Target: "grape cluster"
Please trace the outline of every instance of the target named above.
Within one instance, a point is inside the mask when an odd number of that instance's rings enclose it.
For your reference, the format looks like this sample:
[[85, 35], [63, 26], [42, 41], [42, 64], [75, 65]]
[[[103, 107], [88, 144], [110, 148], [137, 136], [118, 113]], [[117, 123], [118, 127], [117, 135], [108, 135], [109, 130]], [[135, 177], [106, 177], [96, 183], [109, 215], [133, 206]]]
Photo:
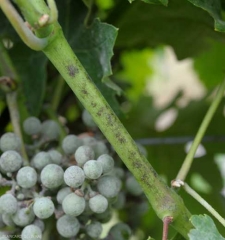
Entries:
[[[104, 142], [88, 135], [80, 137], [72, 134], [68, 135], [59, 144], [60, 128], [57, 122], [50, 120], [42, 122], [35, 117], [30, 117], [23, 122], [23, 132], [28, 135], [29, 143], [25, 146], [29, 156], [29, 163], [28, 167], [21, 154], [21, 140], [13, 133], [7, 133], [1, 136], [0, 141], [0, 149], [2, 153], [0, 157], [0, 186], [4, 186], [9, 189], [4, 194], [0, 196], [0, 239], [9, 239], [10, 231], [14, 234], [20, 234], [22, 240], [37, 239], [42, 239], [43, 233], [46, 229], [45, 223], [48, 218], [56, 224], [57, 234], [65, 238], [87, 239], [100, 239], [103, 229], [102, 224], [110, 221], [112, 215], [115, 210], [121, 209], [125, 206], [126, 198], [126, 194], [130, 194], [136, 197], [142, 194], [141, 188], [135, 179], [122, 168], [115, 166], [115, 162], [108, 148]], [[104, 239], [114, 239], [123, 240], [128, 239], [131, 233], [129, 226], [124, 223], [118, 223], [109, 231], [108, 236]], [[97, 127], [91, 121], [90, 117], [86, 111], [83, 116], [90, 126]], [[124, 237], [124, 231], [127, 238]], [[54, 142], [53, 146], [50, 142]], [[55, 147], [55, 142], [58, 143]]]

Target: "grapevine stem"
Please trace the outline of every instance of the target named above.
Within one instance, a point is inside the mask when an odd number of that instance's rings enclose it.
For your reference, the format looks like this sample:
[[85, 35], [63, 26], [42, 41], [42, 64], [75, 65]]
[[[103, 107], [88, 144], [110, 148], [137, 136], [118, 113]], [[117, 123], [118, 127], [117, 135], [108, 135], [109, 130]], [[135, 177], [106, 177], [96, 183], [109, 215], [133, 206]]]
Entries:
[[190, 195], [196, 200], [210, 212], [225, 228], [225, 220], [211, 205], [206, 201], [194, 190], [186, 183], [184, 183], [183, 187], [188, 194]]
[[225, 89], [225, 80], [224, 80], [219, 89], [211, 105], [206, 114], [198, 131], [193, 142], [189, 151], [184, 161], [176, 178], [181, 180], [184, 181], [189, 171], [195, 155], [197, 149], [206, 131], [206, 130], [210, 123], [215, 113], [217, 108], [223, 97]]
[[13, 127], [15, 134], [20, 138], [22, 143], [21, 146], [21, 153], [24, 161], [24, 165], [28, 165], [28, 157], [26, 153], [25, 146], [23, 140], [23, 138], [20, 126], [20, 118], [17, 103], [17, 92], [15, 91], [6, 94], [6, 99], [8, 107], [10, 113], [10, 117]]

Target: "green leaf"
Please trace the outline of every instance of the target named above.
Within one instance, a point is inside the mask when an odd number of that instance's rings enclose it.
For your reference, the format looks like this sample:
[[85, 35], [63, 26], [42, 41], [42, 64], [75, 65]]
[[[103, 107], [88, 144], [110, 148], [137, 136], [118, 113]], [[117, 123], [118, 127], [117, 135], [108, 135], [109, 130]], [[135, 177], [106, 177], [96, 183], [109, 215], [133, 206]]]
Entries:
[[225, 68], [224, 64], [225, 60], [225, 49], [224, 44], [215, 42], [213, 42], [211, 48], [210, 47], [208, 51], [205, 51], [194, 59], [194, 67], [197, 73], [204, 84], [207, 88], [212, 88], [219, 84], [224, 78], [224, 74]]
[[131, 5], [125, 1], [121, 1], [108, 17], [108, 21], [120, 29], [116, 45], [117, 49], [126, 49], [148, 47], [156, 47], [160, 45], [169, 45], [173, 47], [177, 55], [178, 59], [195, 56], [209, 47], [211, 39], [225, 43], [224, 33], [214, 32], [214, 22], [212, 17], [204, 10], [195, 6], [190, 2], [186, 0], [170, 0], [168, 7], [165, 7], [156, 5], [146, 4], [140, 1], [136, 1]]
[[195, 228], [190, 231], [188, 235], [190, 238], [190, 240], [225, 240], [225, 238], [222, 237], [218, 231], [213, 221], [209, 216], [205, 215], [193, 215], [190, 220], [194, 226]]
[[30, 115], [38, 115], [41, 109], [45, 92], [46, 72], [47, 59], [42, 52], [36, 52], [30, 49], [21, 42], [20, 44], [19, 42], [14, 45], [14, 47], [8, 51], [16, 70], [19, 75], [21, 81], [19, 84], [19, 90], [21, 95], [22, 95], [25, 102], [23, 103], [26, 107]]
[[222, 20], [221, 11], [222, 13], [221, 1], [219, 0], [187, 0], [189, 1], [196, 6], [201, 8], [205, 10], [214, 18], [215, 22], [215, 30], [218, 31], [225, 32], [225, 21]]

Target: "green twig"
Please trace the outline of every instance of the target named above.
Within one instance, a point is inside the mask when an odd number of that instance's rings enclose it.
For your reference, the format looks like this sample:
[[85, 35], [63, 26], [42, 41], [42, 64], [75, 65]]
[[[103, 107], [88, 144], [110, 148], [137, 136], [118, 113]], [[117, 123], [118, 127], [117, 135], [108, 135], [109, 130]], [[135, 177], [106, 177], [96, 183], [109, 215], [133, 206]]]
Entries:
[[223, 97], [225, 89], [225, 80], [221, 85], [211, 105], [206, 114], [194, 140], [188, 153], [178, 174], [176, 178], [181, 180], [184, 181], [189, 171], [195, 155], [197, 149], [206, 131], [206, 130], [210, 123], [213, 117], [220, 102]]
[[15, 90], [14, 92], [6, 93], [6, 98], [11, 120], [15, 134], [20, 138], [22, 143], [21, 146], [21, 153], [24, 160], [24, 165], [28, 165], [28, 157], [26, 152], [25, 147], [23, 140], [23, 138], [20, 126], [20, 117], [17, 104], [17, 94]]
[[225, 220], [211, 205], [207, 202], [194, 190], [186, 183], [185, 184], [184, 182], [183, 187], [188, 194], [190, 195], [196, 200], [212, 214], [225, 228]]

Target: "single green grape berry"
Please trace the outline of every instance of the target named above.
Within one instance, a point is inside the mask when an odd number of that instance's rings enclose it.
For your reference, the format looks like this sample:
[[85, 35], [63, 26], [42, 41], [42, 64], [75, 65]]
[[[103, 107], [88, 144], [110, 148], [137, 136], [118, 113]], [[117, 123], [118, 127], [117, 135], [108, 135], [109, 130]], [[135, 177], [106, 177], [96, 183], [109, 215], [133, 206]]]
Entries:
[[42, 128], [41, 122], [38, 118], [34, 117], [30, 117], [26, 119], [23, 123], [23, 128], [25, 133], [29, 135], [36, 135], [40, 133], [41, 131], [41, 126]]
[[73, 188], [76, 188], [82, 185], [85, 179], [85, 175], [84, 172], [80, 167], [76, 166], [72, 166], [67, 168], [64, 174], [64, 180], [67, 185]]
[[108, 234], [109, 237], [110, 235], [110, 238], [118, 240], [122, 240], [129, 239], [129, 238], [131, 234], [131, 230], [129, 226], [127, 224], [123, 223], [118, 223], [114, 225], [110, 230]]
[[57, 122], [56, 122], [52, 120], [47, 120], [42, 123], [42, 125], [41, 132], [44, 137], [48, 140], [57, 140], [60, 134], [60, 128]]
[[27, 226], [22, 230], [21, 235], [21, 239], [24, 240], [31, 240], [42, 239], [42, 233], [41, 229], [37, 226], [33, 224]]
[[59, 204], [63, 204], [62, 203], [65, 197], [71, 193], [73, 192], [71, 191], [70, 187], [65, 187], [61, 189], [60, 189], [57, 194], [56, 198]]
[[32, 161], [33, 165], [36, 169], [41, 170], [47, 165], [51, 163], [51, 159], [49, 154], [48, 152], [40, 151], [42, 152], [38, 152], [33, 158]]
[[14, 222], [17, 226], [24, 227], [30, 224], [34, 221], [35, 217], [35, 215], [32, 208], [26, 207], [28, 208], [22, 208], [18, 210], [17, 211], [13, 216], [12, 214], [12, 218]]
[[106, 211], [105, 211], [102, 213], [95, 214], [96, 219], [100, 222], [103, 223], [108, 223], [112, 218], [112, 213], [111, 209], [107, 208]]
[[16, 178], [18, 185], [22, 187], [23, 188], [29, 188], [34, 187], [37, 181], [37, 173], [34, 168], [27, 166], [26, 166], [22, 168], [18, 171]]
[[0, 214], [0, 229], [6, 226], [5, 225], [5, 224], [2, 218], [2, 214]]
[[55, 208], [53, 203], [52, 200], [46, 197], [40, 197], [42, 198], [37, 198], [34, 203], [33, 208], [34, 213], [38, 218], [43, 219], [49, 218], [54, 212]]
[[87, 146], [91, 147], [96, 144], [97, 140], [93, 137], [89, 136], [85, 136], [87, 137], [82, 138], [82, 143], [84, 144], [81, 144]]
[[143, 191], [140, 185], [135, 178], [132, 175], [130, 176], [126, 179], [126, 181], [125, 185], [127, 190], [130, 194], [134, 196], [138, 196], [142, 194], [143, 192]]
[[94, 145], [93, 144], [93, 149], [95, 153], [95, 157], [97, 158], [102, 155], [104, 154], [108, 154], [109, 152], [108, 148], [107, 147], [103, 142], [99, 141]]
[[68, 238], [75, 237], [79, 231], [80, 229], [80, 224], [76, 217], [65, 215], [64, 215], [58, 219], [57, 222], [57, 230], [60, 235], [66, 238]]
[[15, 134], [10, 132], [3, 134], [1, 138], [0, 139], [0, 148], [2, 152], [8, 151], [9, 150], [20, 151], [21, 147], [21, 141], [19, 137]]
[[89, 206], [92, 211], [96, 213], [101, 213], [105, 212], [108, 206], [108, 201], [105, 197], [100, 194], [99, 194], [89, 199]]
[[84, 123], [87, 127], [94, 128], [98, 127], [97, 126], [89, 112], [85, 109], [84, 110], [82, 113], [82, 119]]
[[70, 135], [66, 136], [63, 140], [62, 145], [63, 151], [64, 149], [65, 154], [69, 155], [74, 154], [77, 149], [82, 145], [82, 141], [77, 136], [73, 135]]
[[8, 150], [1, 155], [0, 160], [0, 167], [3, 172], [8, 173], [14, 172], [18, 170], [19, 170], [23, 163], [22, 158], [17, 152], [12, 150]]
[[62, 161], [62, 154], [56, 150], [52, 149], [53, 150], [49, 150], [48, 153], [50, 157], [51, 161], [51, 163], [58, 164], [56, 165], [60, 165]]
[[99, 156], [97, 160], [97, 162], [99, 162], [102, 166], [103, 170], [103, 174], [108, 173], [112, 170], [113, 170], [114, 166], [114, 161], [112, 157], [107, 154], [102, 154], [104, 155]]
[[7, 214], [11, 214], [11, 215], [17, 212], [18, 207], [18, 203], [16, 198], [11, 194], [9, 193], [5, 193], [7, 194], [3, 194], [0, 198], [0, 212], [3, 213]]
[[124, 192], [120, 192], [117, 197], [116, 201], [112, 204], [113, 208], [117, 209], [119, 210], [124, 208], [126, 201], [126, 196]]
[[34, 225], [40, 228], [42, 232], [45, 230], [45, 223], [41, 220], [37, 218], [37, 219], [34, 220], [33, 225]]
[[12, 219], [12, 215], [10, 214], [2, 214], [2, 219], [5, 225], [10, 227], [14, 227], [15, 225], [15, 224]]
[[40, 178], [43, 185], [48, 188], [51, 189], [57, 188], [62, 185], [64, 181], [63, 176], [64, 176], [64, 172], [62, 168], [59, 166], [55, 164], [49, 164], [43, 168], [40, 175]]
[[85, 176], [89, 179], [98, 179], [101, 175], [103, 170], [102, 167], [101, 163], [95, 160], [90, 160], [86, 162], [83, 167], [84, 172]]
[[103, 228], [101, 223], [97, 221], [93, 222], [92, 222], [86, 226], [85, 227], [86, 232], [89, 237], [90, 235], [90, 237], [95, 239], [99, 238], [102, 232]]
[[84, 197], [81, 197], [76, 194], [76, 193], [72, 193], [68, 195], [64, 198], [64, 199], [62, 203], [62, 207], [65, 214], [76, 217], [77, 216], [78, 216], [84, 211], [85, 207], [85, 201]]
[[121, 188], [122, 184], [121, 180], [118, 178], [114, 176], [109, 175], [105, 175], [98, 179], [97, 187], [99, 192], [104, 196], [107, 198], [112, 198], [118, 195], [119, 192]]
[[91, 147], [83, 145], [79, 147], [76, 151], [74, 155], [75, 158], [78, 166], [82, 167], [88, 160], [95, 159], [95, 154], [94, 150]]

